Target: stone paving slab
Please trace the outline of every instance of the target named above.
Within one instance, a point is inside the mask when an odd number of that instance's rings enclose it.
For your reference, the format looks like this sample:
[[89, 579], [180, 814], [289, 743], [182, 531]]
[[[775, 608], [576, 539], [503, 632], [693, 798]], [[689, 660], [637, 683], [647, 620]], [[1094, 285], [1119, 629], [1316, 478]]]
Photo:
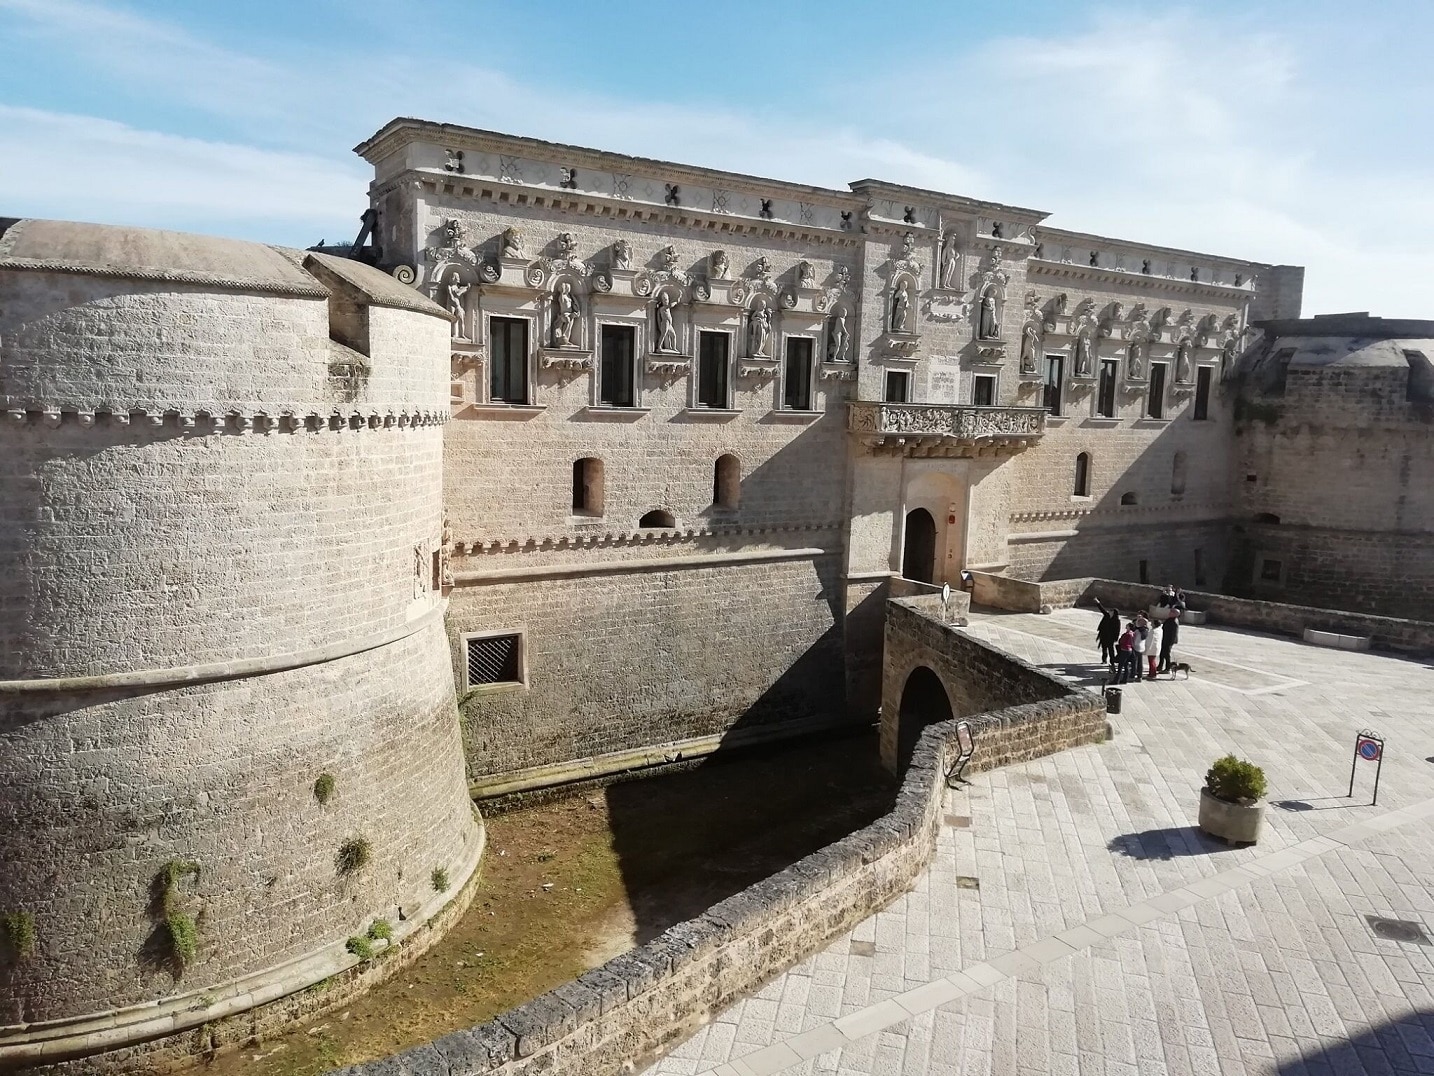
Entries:
[[[1434, 946], [1377, 937], [1367, 916], [1411, 921], [1434, 933], [1434, 712], [1434, 670], [1420, 663], [1376, 654], [1333, 651], [1242, 631], [1184, 626], [1178, 656], [1206, 668], [1237, 667], [1266, 679], [1256, 688], [1182, 678], [1129, 685], [1111, 742], [976, 776], [944, 808], [970, 825], [943, 828], [934, 862], [913, 891], [735, 1006], [651, 1066], [654, 1076], [712, 1072], [1033, 1074], [1434, 1073]], [[1192, 829], [1200, 785], [1208, 763], [1228, 750], [1257, 761], [1270, 775], [1270, 801], [1260, 845], [1232, 850]], [[970, 632], [1037, 664], [1075, 668], [1094, 657], [1095, 614], [1064, 609], [1052, 615], [973, 616]], [[1379, 806], [1368, 806], [1372, 766], [1360, 771], [1354, 799], [1346, 798], [1354, 733], [1369, 725], [1387, 737]], [[852, 941], [871, 942], [870, 956], [853, 956]], [[979, 878], [979, 889], [957, 888], [958, 875]]]

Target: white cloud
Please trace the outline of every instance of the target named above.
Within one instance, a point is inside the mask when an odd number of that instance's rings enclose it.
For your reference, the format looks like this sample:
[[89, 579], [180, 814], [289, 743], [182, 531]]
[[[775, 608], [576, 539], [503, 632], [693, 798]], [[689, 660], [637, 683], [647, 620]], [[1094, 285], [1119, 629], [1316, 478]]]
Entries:
[[7, 164], [0, 176], [0, 211], [7, 215], [53, 217], [182, 229], [288, 243], [351, 239], [366, 201], [366, 174], [362, 163], [181, 137], [137, 129], [112, 121], [0, 105], [0, 159]]

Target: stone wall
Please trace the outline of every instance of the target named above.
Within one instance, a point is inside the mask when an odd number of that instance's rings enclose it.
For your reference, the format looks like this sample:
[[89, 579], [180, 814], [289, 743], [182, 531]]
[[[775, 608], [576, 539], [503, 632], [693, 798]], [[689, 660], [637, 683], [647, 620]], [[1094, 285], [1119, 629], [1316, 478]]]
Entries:
[[[902, 721], [910, 718], [903, 711], [903, 693], [914, 670], [927, 667], [941, 680], [953, 717], [969, 719], [977, 747], [968, 768], [979, 770], [1049, 754], [1075, 745], [1105, 740], [1108, 730], [1100, 700], [1084, 692], [1075, 692], [1062, 681], [943, 622], [939, 599], [917, 598], [888, 602], [880, 735], [882, 761], [892, 772], [897, 772]], [[1054, 701], [1062, 703], [1059, 718], [1047, 710], [1021, 711], [1018, 704]]]
[[500, 575], [459, 573], [447, 616], [455, 663], [463, 662], [465, 632], [516, 631], [525, 633], [527, 684], [509, 689], [488, 689], [465, 697], [462, 709], [469, 774], [475, 791], [483, 795], [496, 778], [508, 785], [525, 771], [537, 783], [544, 771], [562, 780], [630, 766], [629, 752], [663, 745], [667, 754], [681, 753], [684, 742], [717, 735], [736, 744], [787, 726], [792, 734], [846, 721], [838, 558], [818, 545], [794, 544], [835, 540], [830, 532], [790, 533], [791, 547], [738, 536], [735, 541], [673, 539], [627, 548], [611, 559], [551, 566], [548, 578], [511, 579]]
[[[341, 1070], [345, 1076], [470, 1074], [606, 1076], [626, 1071], [667, 1044], [688, 1035], [715, 1012], [742, 997], [904, 893], [931, 861], [939, 828], [947, 773], [956, 753], [954, 722], [928, 726], [921, 736], [891, 810], [879, 820], [708, 909], [703, 915], [671, 928], [657, 938], [481, 1026], [457, 1032], [390, 1058]], [[1002, 686], [1012, 685], [1015, 697], [1042, 695], [1042, 700], [1008, 705], [973, 720], [978, 742], [977, 766], [989, 768], [1104, 737], [1103, 703], [1090, 693], [1076, 691], [945, 626], [909, 603], [931, 599], [905, 599], [892, 603], [895, 644], [939, 648], [985, 684], [983, 697], [1001, 703]], [[906, 663], [901, 650], [888, 654], [888, 662]]]
[[[410, 295], [381, 306], [394, 281], [365, 266], [344, 271], [367, 279], [368, 355], [331, 340], [326, 288], [299, 267], [300, 253], [158, 233], [75, 225], [60, 230], [107, 265], [34, 268], [1, 255], [0, 368], [0, 560], [10, 566], [0, 585], [0, 912], [32, 918], [34, 952], [0, 954], [0, 1063], [74, 1056], [164, 1035], [234, 1014], [356, 963], [344, 941], [381, 916], [415, 928], [453, 899], [431, 885], [434, 868], [447, 870], [455, 892], [476, 866], [481, 837], [467, 794], [435, 566], [442, 530], [442, 411], [446, 406], [446, 324], [440, 311]], [[172, 253], [250, 274], [224, 288], [161, 260]], [[172, 912], [198, 924], [192, 953], [177, 944]], [[323, 773], [333, 777], [332, 796], [320, 803], [314, 785]], [[20, 222], [4, 238], [24, 238], [31, 222]]]

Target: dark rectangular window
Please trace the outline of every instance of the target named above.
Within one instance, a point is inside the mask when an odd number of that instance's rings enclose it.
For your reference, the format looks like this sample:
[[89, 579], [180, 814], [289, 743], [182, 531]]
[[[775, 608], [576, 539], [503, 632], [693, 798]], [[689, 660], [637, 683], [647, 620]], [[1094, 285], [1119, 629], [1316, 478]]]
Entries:
[[1208, 419], [1209, 404], [1212, 381], [1212, 368], [1203, 366], [1197, 369], [1197, 380], [1196, 393], [1193, 412], [1193, 420], [1204, 420]]
[[888, 371], [886, 375], [884, 401], [902, 403], [908, 401], [910, 373], [906, 371]]
[[1063, 356], [1056, 355], [1046, 357], [1046, 375], [1043, 390], [1043, 406], [1053, 415], [1061, 414], [1062, 398], [1063, 370]]
[[699, 333], [698, 378], [698, 406], [723, 410], [729, 407], [728, 382], [730, 337], [727, 333], [703, 331]]
[[973, 381], [973, 404], [977, 406], [994, 406], [996, 402], [997, 377], [993, 375], [983, 374], [976, 374]]
[[1282, 574], [1282, 562], [1275, 559], [1266, 558], [1261, 561], [1260, 577], [1261, 581], [1279, 582]]
[[1146, 412], [1148, 417], [1157, 418], [1163, 418], [1167, 363], [1152, 363], [1150, 367]]
[[1102, 360], [1097, 395], [1097, 413], [1099, 417], [1116, 418], [1116, 386], [1118, 375], [1118, 362], [1114, 360]]
[[517, 634], [465, 639], [468, 687], [497, 684], [522, 684], [521, 651], [521, 636]]
[[812, 395], [811, 391], [813, 342], [810, 338], [793, 337], [787, 339], [786, 346], [784, 381], [784, 407], [788, 410], [808, 411], [812, 409]]
[[604, 405], [618, 407], [632, 407], [636, 405], [635, 388], [635, 327], [606, 324], [601, 327], [600, 348], [600, 391], [599, 402]]
[[523, 404], [528, 403], [528, 320], [519, 318], [494, 317], [489, 320], [490, 352], [490, 401]]

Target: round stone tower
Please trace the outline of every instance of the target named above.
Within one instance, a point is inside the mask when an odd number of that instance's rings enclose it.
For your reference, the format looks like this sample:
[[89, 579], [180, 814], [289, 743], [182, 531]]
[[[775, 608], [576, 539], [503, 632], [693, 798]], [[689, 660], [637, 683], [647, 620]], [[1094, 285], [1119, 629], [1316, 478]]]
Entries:
[[426, 924], [464, 891], [481, 852], [482, 832], [467, 794], [443, 611], [442, 425], [448, 413], [450, 324], [446, 312], [377, 270], [344, 259], [192, 235], [48, 221], [0, 219], [0, 1068], [59, 1060], [138, 1043], [246, 1011], [353, 965], [346, 941], [386, 919], [394, 937], [373, 947], [431, 940]]

